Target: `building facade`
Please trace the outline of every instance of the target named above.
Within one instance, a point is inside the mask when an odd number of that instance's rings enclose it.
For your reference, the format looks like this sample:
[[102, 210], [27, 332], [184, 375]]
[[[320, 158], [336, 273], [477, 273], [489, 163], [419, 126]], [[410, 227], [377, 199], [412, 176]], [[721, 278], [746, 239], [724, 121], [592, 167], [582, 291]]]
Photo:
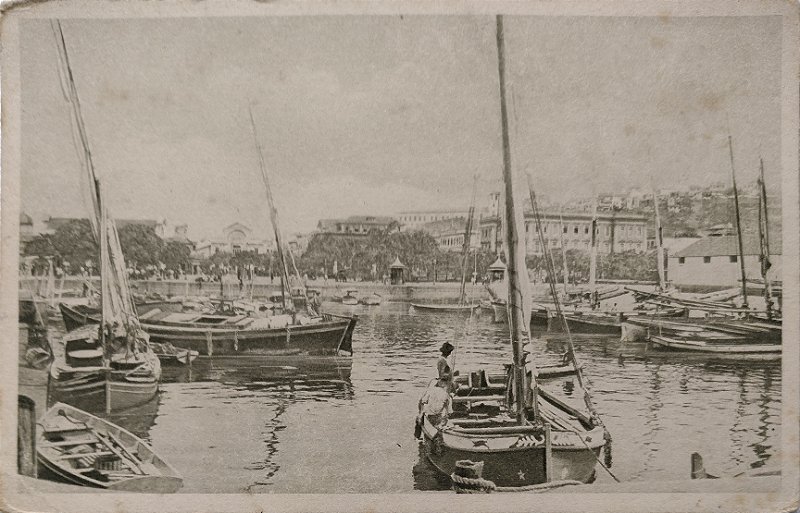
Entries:
[[317, 233], [324, 233], [353, 236], [364, 236], [373, 230], [385, 231], [397, 222], [394, 218], [385, 216], [351, 216], [343, 219], [323, 219], [318, 222], [317, 229]]
[[[678, 287], [687, 287], [698, 286], [730, 288], [740, 286], [741, 275], [737, 237], [725, 235], [705, 237], [669, 256], [670, 281]], [[761, 264], [759, 240], [757, 235], [745, 234], [743, 240], [745, 271], [748, 279], [761, 279]], [[781, 253], [782, 245], [779, 237], [771, 233], [770, 244], [770, 265], [769, 276], [771, 280], [780, 281], [782, 276], [781, 263]]]
[[407, 211], [401, 212], [397, 214], [397, 220], [401, 223], [403, 231], [411, 231], [420, 229], [425, 225], [429, 223], [451, 219], [461, 218], [466, 219], [468, 215], [468, 209], [460, 209], [458, 210], [433, 210]]
[[[421, 225], [419, 229], [431, 235], [436, 241], [439, 248], [445, 251], [457, 252], [461, 252], [463, 248], [467, 220], [465, 216], [434, 221]], [[479, 221], [476, 219], [473, 223], [473, 228], [470, 240], [470, 250], [479, 250], [481, 247]]]
[[224, 228], [222, 237], [213, 239], [202, 240], [196, 244], [194, 252], [192, 256], [195, 258], [208, 258], [218, 252], [224, 252], [235, 254], [242, 252], [246, 252], [265, 253], [275, 248], [274, 245], [268, 240], [252, 238], [252, 229], [242, 224], [237, 222]]
[[[598, 253], [603, 254], [628, 251], [643, 252], [647, 250], [647, 218], [643, 216], [617, 213], [597, 213]], [[563, 242], [565, 249], [589, 250], [591, 246], [591, 228], [593, 215], [589, 213], [567, 213], [543, 212], [541, 221], [546, 247], [550, 249], [560, 248]], [[502, 250], [502, 235], [500, 219], [496, 216], [482, 218], [479, 225], [482, 250], [498, 253]], [[543, 255], [543, 247], [540, 242], [535, 220], [532, 213], [525, 212], [525, 231], [527, 254], [532, 255]]]

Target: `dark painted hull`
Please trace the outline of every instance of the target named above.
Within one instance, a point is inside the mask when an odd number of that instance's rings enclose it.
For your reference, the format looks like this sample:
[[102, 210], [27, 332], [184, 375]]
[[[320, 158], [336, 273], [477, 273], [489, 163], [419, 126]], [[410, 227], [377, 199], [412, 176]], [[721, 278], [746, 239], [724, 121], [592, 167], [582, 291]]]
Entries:
[[[422, 430], [425, 453], [432, 464], [445, 475], [451, 475], [455, 469], [455, 463], [460, 460], [469, 460], [484, 463], [482, 477], [501, 487], [517, 487], [535, 485], [548, 482], [546, 464], [546, 450], [544, 442], [536, 442], [530, 437], [516, 435], [504, 436], [481, 435], [470, 437], [453, 436], [446, 431], [440, 432], [426, 420]], [[590, 482], [594, 476], [596, 463], [604, 444], [595, 442], [591, 447], [555, 444], [551, 448], [551, 480], [573, 480], [585, 483]], [[487, 444], [505, 447], [489, 449]]]
[[130, 382], [112, 379], [107, 381], [103, 375], [99, 373], [80, 380], [70, 379], [60, 379], [50, 374], [47, 388], [48, 406], [60, 402], [68, 404], [85, 411], [102, 413], [106, 410], [106, 396], [110, 394], [111, 413], [121, 411], [147, 403], [154, 398], [158, 391], [159, 385], [158, 381], [140, 382]]
[[[79, 305], [73, 306], [60, 303], [59, 306], [67, 331], [72, 331], [88, 324], [100, 324], [100, 313], [98, 309], [84, 305]], [[156, 308], [165, 311], [172, 311], [179, 312], [182, 308], [180, 303], [168, 301], [153, 301], [136, 304], [137, 315], [142, 315]]]
[[[292, 326], [285, 328], [241, 329], [191, 324], [175, 324], [141, 322], [141, 326], [148, 333], [151, 342], [172, 344], [177, 348], [193, 350], [204, 356], [231, 355], [275, 355], [299, 353], [323, 356], [334, 356], [344, 352], [352, 353], [352, 335], [357, 321], [357, 317], [341, 317], [324, 314], [325, 321], [312, 324]], [[62, 303], [61, 308], [65, 324], [70, 330], [70, 323], [77, 327], [91, 318], [81, 312]]]
[[298, 353], [321, 356], [334, 356], [344, 352], [352, 353], [352, 335], [357, 318], [332, 318], [315, 324], [293, 326], [285, 328], [239, 330], [222, 328], [152, 324], [142, 323], [142, 327], [149, 335], [152, 342], [172, 343], [176, 348], [193, 350], [204, 356], [267, 355], [293, 354]]
[[[621, 321], [619, 315], [598, 316], [580, 315], [566, 315], [566, 320], [571, 333], [621, 335]], [[549, 330], [554, 331], [564, 330], [561, 319], [553, 317], [548, 327]]]

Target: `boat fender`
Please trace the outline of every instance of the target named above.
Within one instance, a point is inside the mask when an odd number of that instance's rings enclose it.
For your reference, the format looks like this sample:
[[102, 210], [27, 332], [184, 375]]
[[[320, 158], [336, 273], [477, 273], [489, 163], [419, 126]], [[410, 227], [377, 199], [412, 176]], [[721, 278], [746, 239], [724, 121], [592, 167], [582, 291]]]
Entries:
[[421, 439], [422, 437], [422, 425], [424, 421], [424, 413], [416, 417], [415, 421], [415, 425], [414, 434], [415, 439]]
[[484, 463], [483, 461], [475, 462], [468, 460], [458, 460], [455, 464], [455, 470], [451, 475], [452, 489], [460, 494], [489, 493], [496, 488], [495, 483], [482, 478], [482, 474]]

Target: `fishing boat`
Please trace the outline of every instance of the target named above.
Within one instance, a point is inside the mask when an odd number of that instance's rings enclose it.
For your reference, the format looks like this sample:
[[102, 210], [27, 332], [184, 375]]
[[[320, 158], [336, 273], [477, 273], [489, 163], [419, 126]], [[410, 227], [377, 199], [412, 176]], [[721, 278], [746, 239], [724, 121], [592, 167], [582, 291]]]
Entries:
[[[454, 473], [457, 462], [468, 460], [482, 465], [482, 478], [498, 487], [519, 488], [560, 480], [588, 482], [593, 479], [600, 452], [606, 444], [606, 431], [596, 414], [588, 412], [541, 387], [533, 354], [523, 349], [529, 337], [526, 314], [530, 307], [529, 282], [525, 265], [524, 231], [519, 199], [515, 195], [514, 176], [512, 172], [505, 93], [503, 18], [499, 14], [496, 19], [500, 88], [503, 164], [505, 191], [504, 225], [508, 283], [509, 327], [512, 350], [512, 362], [497, 381], [486, 371], [470, 372], [467, 384], [460, 383], [453, 398], [453, 412], [449, 415], [423, 416], [418, 422], [426, 456], [436, 468], [458, 483], [458, 476]], [[581, 369], [576, 360], [573, 350], [569, 354], [579, 388], [583, 388]]]
[[380, 294], [373, 292], [373, 293], [360, 299], [359, 302], [365, 305], [370, 306], [376, 306], [382, 304], [382, 297]]
[[183, 313], [161, 312], [153, 310], [141, 318], [141, 326], [148, 334], [153, 343], [169, 343], [178, 348], [196, 351], [201, 355], [208, 356], [262, 355], [269, 356], [300, 352], [310, 355], [341, 355], [352, 352], [352, 335], [358, 318], [326, 313], [311, 315], [305, 313], [279, 314], [266, 317], [255, 317], [244, 315], [231, 316], [196, 313]]
[[647, 340], [650, 334], [673, 336], [683, 333], [690, 333], [704, 331], [711, 329], [721, 333], [743, 337], [747, 337], [753, 340], [761, 341], [780, 342], [782, 333], [781, 327], [771, 323], [753, 319], [735, 319], [727, 317], [713, 317], [690, 319], [677, 321], [666, 318], [656, 318], [644, 316], [626, 318], [623, 322], [621, 340], [633, 342]]
[[[71, 331], [88, 324], [99, 324], [101, 315], [100, 307], [82, 304], [70, 304], [62, 302], [58, 304], [66, 330]], [[136, 313], [139, 315], [145, 314], [153, 310], [179, 312], [183, 310], [182, 302], [169, 300], [156, 300], [152, 301], [146, 301], [139, 303], [134, 303]]]
[[89, 218], [100, 255], [101, 301], [99, 325], [91, 324], [69, 333], [63, 337], [63, 352], [56, 355], [50, 366], [47, 385], [48, 403], [63, 402], [91, 410], [103, 408], [107, 414], [150, 401], [158, 391], [161, 374], [160, 362], [149, 346], [148, 338], [139, 325], [127, 279], [127, 271], [116, 227], [103, 200], [104, 196], [88, 150], [86, 134], [60, 23], [56, 21], [52, 25], [57, 44], [63, 89], [72, 107], [73, 124], [83, 144], [80, 155], [91, 186], [92, 214]]
[[173, 493], [179, 490], [184, 482], [182, 476], [144, 441], [122, 428], [67, 404], [57, 403], [48, 410], [40, 421], [36, 444], [38, 462], [42, 469], [69, 483], [81, 486], [100, 488], [124, 492]]
[[159, 343], [151, 342], [151, 347], [154, 353], [158, 358], [162, 365], [168, 366], [181, 365], [190, 365], [199, 355], [199, 351], [177, 348], [169, 343]]

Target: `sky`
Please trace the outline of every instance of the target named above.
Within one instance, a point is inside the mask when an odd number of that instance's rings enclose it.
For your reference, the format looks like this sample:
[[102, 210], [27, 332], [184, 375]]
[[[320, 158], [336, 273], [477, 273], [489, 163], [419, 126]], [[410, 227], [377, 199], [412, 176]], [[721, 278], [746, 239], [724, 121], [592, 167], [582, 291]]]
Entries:
[[[242, 221], [258, 236], [267, 236], [270, 226], [248, 110], [252, 109], [283, 228], [288, 233], [312, 231], [319, 219], [360, 214], [391, 215], [403, 210], [465, 208], [469, 205], [473, 175], [479, 175], [479, 206], [500, 184], [502, 164], [495, 18], [482, 16], [296, 16], [278, 17], [63, 20], [62, 25], [95, 164], [114, 217], [165, 219], [171, 224], [188, 223], [190, 238], [220, 237], [223, 226]], [[737, 181], [754, 182], [762, 155], [768, 182], [777, 188], [780, 175], [780, 17], [565, 17], [511, 16], [504, 18], [513, 166], [531, 175], [536, 191], [554, 201], [635, 187], [667, 188], [731, 180], [727, 136], [733, 136]], [[87, 216], [86, 191], [70, 128], [70, 111], [59, 86], [56, 44], [49, 21], [28, 19], [21, 24], [22, 145], [22, 210], [38, 220], [53, 216]]]

